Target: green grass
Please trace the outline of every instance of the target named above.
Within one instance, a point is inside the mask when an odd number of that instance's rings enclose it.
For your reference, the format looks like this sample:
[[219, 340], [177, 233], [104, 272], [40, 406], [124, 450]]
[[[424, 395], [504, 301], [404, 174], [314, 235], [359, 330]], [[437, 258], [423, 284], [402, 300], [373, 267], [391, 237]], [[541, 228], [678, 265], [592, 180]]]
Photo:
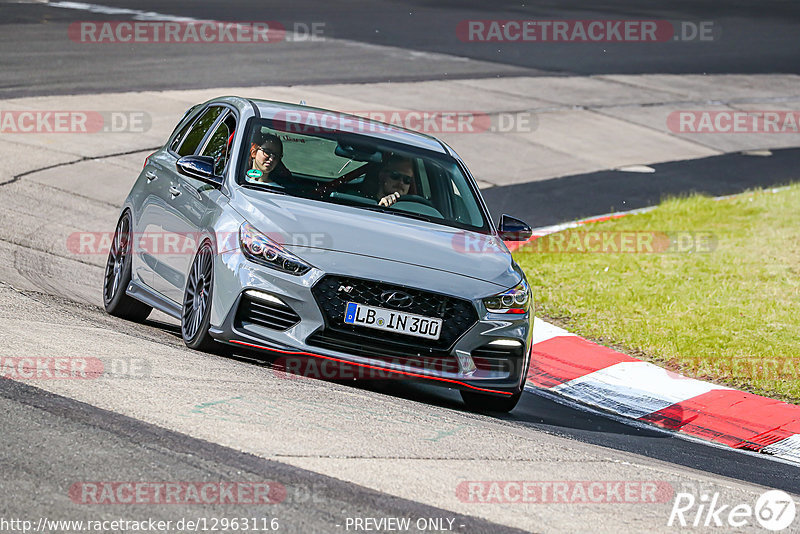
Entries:
[[[719, 201], [699, 196], [667, 200], [650, 212], [585, 226], [536, 241], [515, 253], [516, 259], [526, 271], [536, 303], [536, 314], [585, 337], [681, 373], [800, 404], [800, 184], [776, 191], [758, 191]], [[703, 246], [712, 245], [712, 251], [637, 253], [559, 253], [573, 238], [571, 250], [576, 250], [576, 238], [600, 232], [631, 232], [650, 238], [649, 232], [664, 232], [673, 237], [683, 232], [697, 232]], [[665, 244], [662, 234], [656, 234], [654, 249]]]

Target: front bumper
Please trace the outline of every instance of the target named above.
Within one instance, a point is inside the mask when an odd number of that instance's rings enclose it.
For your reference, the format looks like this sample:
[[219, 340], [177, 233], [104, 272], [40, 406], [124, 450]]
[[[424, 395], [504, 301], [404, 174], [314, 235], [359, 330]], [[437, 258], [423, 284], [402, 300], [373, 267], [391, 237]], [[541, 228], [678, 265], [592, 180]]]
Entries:
[[[512, 316], [488, 313], [482, 306], [479, 298], [468, 299], [476, 315], [474, 322], [453, 338], [452, 343], [435, 351], [416, 350], [412, 346], [405, 351], [379, 331], [365, 328], [360, 328], [360, 342], [353, 344], [352, 332], [346, 344], [340, 338], [332, 344], [330, 319], [320, 307], [313, 289], [327, 273], [314, 269], [302, 277], [283, 274], [250, 262], [242, 261], [241, 255], [231, 258], [222, 254], [217, 257], [210, 334], [219, 341], [262, 351], [284, 360], [284, 367], [318, 378], [336, 378], [398, 379], [433, 382], [443, 386], [505, 396], [521, 391], [529, 364], [532, 329], [530, 314]], [[263, 321], [255, 322], [243, 320], [240, 310], [247, 307], [252, 298], [245, 293], [253, 290], [266, 293], [279, 299], [295, 312], [299, 320], [268, 327]], [[485, 296], [498, 289], [494, 285], [490, 291], [479, 287], [475, 290]], [[300, 364], [296, 360], [317, 359], [316, 365]]]

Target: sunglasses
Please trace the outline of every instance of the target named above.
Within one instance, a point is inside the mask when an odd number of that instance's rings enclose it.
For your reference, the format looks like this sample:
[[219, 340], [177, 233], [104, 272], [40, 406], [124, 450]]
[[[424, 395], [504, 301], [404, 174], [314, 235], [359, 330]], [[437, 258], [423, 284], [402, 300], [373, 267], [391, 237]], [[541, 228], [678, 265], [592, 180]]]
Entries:
[[391, 179], [396, 181], [398, 180], [402, 180], [404, 184], [409, 185], [412, 183], [413, 179], [412, 177], [406, 174], [396, 171], [390, 171], [386, 173]]
[[257, 151], [258, 150], [259, 150], [263, 152], [267, 158], [269, 158], [273, 157], [277, 159], [281, 159], [282, 157], [282, 153], [274, 152], [273, 152], [262, 147], [258, 147]]

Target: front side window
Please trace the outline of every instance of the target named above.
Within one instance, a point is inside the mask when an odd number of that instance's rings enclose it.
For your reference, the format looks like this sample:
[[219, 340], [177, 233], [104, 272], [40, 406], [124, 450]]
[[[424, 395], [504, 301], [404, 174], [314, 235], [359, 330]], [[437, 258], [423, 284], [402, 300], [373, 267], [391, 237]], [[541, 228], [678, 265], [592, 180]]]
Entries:
[[448, 155], [384, 140], [366, 135], [326, 130], [312, 131], [306, 128], [277, 123], [267, 119], [252, 119], [247, 130], [241, 167], [237, 170], [237, 181], [250, 189], [264, 189], [325, 202], [344, 204], [363, 209], [387, 212], [470, 230], [489, 232], [488, 220], [468, 180], [455, 160]]
[[186, 135], [177, 151], [179, 156], [185, 156], [194, 154], [205, 135], [224, 109], [218, 106], [215, 106], [208, 109], [194, 122]]
[[221, 177], [226, 167], [229, 157], [229, 152], [233, 134], [236, 126], [236, 119], [233, 113], [229, 113], [218, 125], [214, 133], [210, 136], [202, 153], [202, 155], [214, 157], [214, 174]]

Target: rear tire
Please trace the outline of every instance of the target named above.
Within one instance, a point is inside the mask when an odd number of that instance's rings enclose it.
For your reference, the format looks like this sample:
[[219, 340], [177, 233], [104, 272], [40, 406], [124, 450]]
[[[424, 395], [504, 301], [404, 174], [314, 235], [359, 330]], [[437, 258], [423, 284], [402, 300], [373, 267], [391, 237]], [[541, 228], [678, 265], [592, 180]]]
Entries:
[[152, 311], [151, 307], [127, 295], [126, 290], [131, 281], [132, 263], [132, 242], [131, 237], [132, 219], [130, 211], [126, 210], [119, 219], [107, 260], [104, 278], [103, 291], [104, 309], [111, 315], [136, 322], [140, 322], [147, 318]]
[[209, 335], [213, 282], [213, 261], [214, 257], [213, 248], [207, 240], [201, 246], [196, 255], [188, 274], [181, 316], [181, 334], [186, 346], [192, 349], [205, 352], [214, 352], [219, 349], [219, 344]]
[[463, 400], [466, 405], [471, 411], [482, 412], [507, 413], [511, 411], [516, 406], [522, 395], [522, 391], [516, 393], [510, 396], [506, 396], [502, 397], [465, 390], [461, 390], [460, 393]]

